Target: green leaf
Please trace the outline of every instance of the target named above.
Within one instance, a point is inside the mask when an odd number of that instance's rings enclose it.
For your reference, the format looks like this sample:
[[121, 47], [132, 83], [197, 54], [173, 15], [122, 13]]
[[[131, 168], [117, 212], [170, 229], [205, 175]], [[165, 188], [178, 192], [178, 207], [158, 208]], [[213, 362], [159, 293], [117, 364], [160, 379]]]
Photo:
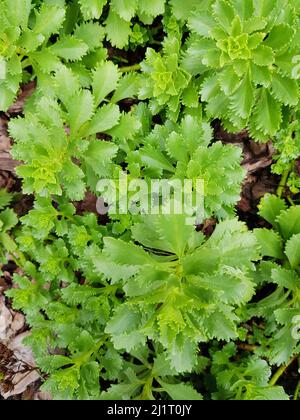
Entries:
[[279, 129], [282, 119], [281, 107], [280, 103], [276, 101], [266, 89], [261, 89], [257, 102], [254, 109], [254, 114], [252, 124], [255, 124], [255, 128], [261, 130], [264, 134], [272, 136], [276, 134]]
[[106, 31], [108, 40], [112, 43], [112, 45], [122, 49], [128, 44], [128, 40], [131, 33], [131, 27], [130, 23], [123, 19], [117, 14], [111, 10], [105, 23], [106, 27]]
[[276, 73], [272, 76], [271, 88], [272, 94], [274, 98], [282, 102], [284, 105], [295, 106], [298, 104], [299, 98], [299, 90], [297, 81], [281, 75]]
[[277, 226], [277, 224], [276, 220], [279, 215], [281, 211], [286, 210], [287, 207], [284, 200], [275, 195], [270, 194], [266, 194], [262, 199], [258, 207], [259, 209], [259, 215], [275, 227]]
[[6, 112], [9, 107], [13, 102], [16, 96], [17, 92], [15, 92], [9, 89], [5, 84], [0, 82], [0, 111], [4, 111]]
[[34, 33], [41, 34], [48, 38], [53, 34], [57, 33], [61, 27], [64, 21], [65, 17], [65, 10], [57, 6], [47, 4], [43, 3], [41, 8], [39, 12], [36, 13], [36, 20], [34, 28]]
[[92, 83], [93, 91], [96, 101], [96, 105], [98, 105], [104, 100], [107, 95], [116, 89], [120, 75], [117, 67], [111, 62], [106, 62], [99, 65], [93, 72], [93, 79]]
[[90, 141], [89, 146], [83, 157], [84, 161], [92, 168], [97, 175], [101, 176], [103, 170], [103, 166], [111, 163], [116, 154], [118, 150], [117, 146], [110, 142], [106, 142], [98, 140]]
[[122, 18], [127, 21], [131, 20], [135, 14], [137, 8], [138, 0], [111, 0], [111, 6], [115, 13], [116, 12]]
[[96, 113], [90, 122], [89, 126], [87, 131], [89, 136], [90, 135], [104, 132], [112, 128], [118, 124], [120, 118], [120, 114], [119, 107], [113, 104], [108, 104], [102, 106]]
[[287, 256], [292, 268], [294, 269], [298, 266], [300, 265], [300, 233], [294, 235], [290, 238], [286, 244], [285, 253]]
[[8, 206], [11, 202], [13, 198], [13, 194], [9, 193], [8, 191], [4, 189], [0, 189], [0, 210], [1, 210]]
[[74, 37], [75, 36], [67, 35], [66, 36], [57, 41], [55, 44], [50, 47], [52, 53], [68, 61], [73, 61], [81, 59], [87, 52], [89, 48], [83, 41]]
[[195, 9], [197, 5], [198, 7], [198, 0], [187, 0], [183, 3], [182, 0], [171, 0], [172, 10], [174, 16], [179, 20], [186, 20], [194, 8]]
[[229, 2], [225, 0], [217, 0], [213, 5], [213, 9], [214, 15], [219, 24], [229, 33], [230, 33], [231, 26], [233, 21], [235, 17], [235, 13], [233, 8]]
[[265, 45], [270, 47], [274, 50], [280, 50], [288, 45], [292, 40], [295, 33], [293, 29], [288, 25], [283, 23], [276, 25], [272, 28], [272, 29], [263, 45]]
[[245, 77], [238, 88], [230, 98], [230, 106], [232, 107], [233, 111], [237, 113], [241, 118], [246, 119], [248, 118], [251, 112], [252, 108], [254, 104], [254, 93], [251, 82], [249, 73], [248, 71]]
[[1, 230], [5, 232], [11, 229], [18, 223], [18, 219], [16, 214], [15, 213], [12, 209], [7, 209], [3, 211], [0, 214]]
[[273, 50], [269, 47], [261, 45], [260, 45], [252, 52], [253, 56], [253, 62], [259, 66], [269, 66], [274, 63], [275, 58], [274, 55]]
[[138, 77], [136, 74], [132, 73], [126, 75], [120, 79], [118, 85], [114, 94], [112, 97], [111, 101], [115, 103], [120, 101], [126, 98], [131, 98], [137, 95], [139, 87], [139, 82]]
[[76, 27], [74, 34], [75, 38], [81, 40], [89, 47], [89, 51], [93, 51], [99, 47], [105, 35], [105, 31], [104, 28], [97, 23], [89, 22], [85, 22]]
[[81, 7], [81, 11], [83, 15], [85, 20], [95, 19], [99, 19], [102, 13], [103, 6], [107, 4], [107, 0], [79, 0], [80, 5]]
[[280, 260], [283, 256], [282, 248], [283, 246], [282, 240], [277, 232], [272, 230], [264, 229], [255, 229], [254, 232], [257, 240], [261, 248], [261, 252], [263, 256], [267, 256], [272, 257]]
[[284, 239], [288, 240], [289, 239], [295, 234], [299, 234], [300, 232], [300, 206], [294, 206], [285, 211], [282, 211], [278, 217], [277, 217], [276, 221], [278, 224], [280, 232], [284, 238]]
[[163, 0], [153, 0], [150, 2], [147, 0], [139, 0], [138, 2], [139, 10], [144, 14], [153, 17], [155, 17], [159, 15], [164, 13], [165, 7], [165, 1]]
[[83, 90], [71, 98], [68, 105], [69, 117], [71, 132], [74, 135], [81, 128], [83, 124], [90, 120], [94, 112], [94, 106], [92, 94], [87, 90]]
[[170, 384], [158, 379], [158, 381], [160, 384], [172, 399], [173, 400], [191, 400], [189, 401], [198, 400], [203, 400], [203, 399], [202, 395], [195, 390], [191, 385], [183, 383], [174, 384]]
[[191, 30], [199, 35], [203, 36], [204, 37], [210, 37], [210, 32], [213, 27], [214, 27], [215, 23], [213, 17], [207, 14], [205, 14], [201, 11], [193, 13], [189, 19], [188, 24], [188, 25]]
[[271, 274], [272, 281], [279, 286], [287, 289], [295, 291], [299, 289], [300, 283], [300, 279], [295, 272], [291, 270], [287, 270], [281, 267], [279, 267], [275, 269], [272, 269]]
[[66, 104], [68, 104], [71, 97], [75, 95], [80, 89], [80, 85], [78, 79], [70, 69], [64, 66], [62, 66], [56, 71], [54, 80], [55, 88], [58, 98], [62, 100]]
[[107, 131], [107, 134], [111, 135], [111, 136], [120, 140], [131, 139], [133, 138], [135, 134], [139, 131], [141, 127], [141, 123], [140, 122], [135, 115], [134, 115], [127, 113], [126, 114], [122, 114], [120, 120], [119, 124], [113, 128]]
[[155, 260], [147, 253], [141, 248], [131, 243], [127, 243], [121, 240], [110, 238], [104, 238], [104, 253], [114, 261], [118, 264], [123, 265], [140, 266], [147, 265], [151, 265], [155, 264]]

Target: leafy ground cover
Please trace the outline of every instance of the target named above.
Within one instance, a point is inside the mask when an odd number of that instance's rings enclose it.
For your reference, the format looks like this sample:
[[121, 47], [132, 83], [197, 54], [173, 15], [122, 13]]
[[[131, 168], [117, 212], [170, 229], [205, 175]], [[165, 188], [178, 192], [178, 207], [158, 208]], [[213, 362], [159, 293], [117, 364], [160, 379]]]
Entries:
[[[300, 147], [299, 138], [300, 2], [296, 0], [121, 0], [0, 0], [0, 392], [3, 398], [23, 399], [156, 400], [298, 400], [300, 389]], [[195, 194], [196, 180], [201, 179], [204, 186], [203, 220], [188, 224], [183, 214], [115, 214], [110, 206], [108, 214], [99, 214], [99, 203], [113, 205], [113, 190], [99, 191], [99, 180], [117, 180], [122, 194], [126, 172], [126, 184], [138, 180], [190, 181]], [[137, 198], [131, 190], [132, 203]]]

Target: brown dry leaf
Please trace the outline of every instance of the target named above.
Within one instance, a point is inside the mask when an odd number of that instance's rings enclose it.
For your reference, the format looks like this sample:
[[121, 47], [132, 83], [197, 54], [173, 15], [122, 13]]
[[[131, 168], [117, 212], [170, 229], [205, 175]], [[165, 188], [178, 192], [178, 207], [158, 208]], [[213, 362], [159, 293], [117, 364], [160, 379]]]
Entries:
[[13, 159], [12, 158], [10, 152], [11, 146], [11, 142], [7, 132], [7, 120], [5, 120], [2, 116], [0, 119], [0, 169], [4, 171], [14, 172], [15, 168], [19, 163]]
[[14, 356], [14, 361], [13, 366], [9, 366], [9, 370], [5, 378], [5, 383], [9, 382], [10, 385], [8, 389], [2, 385], [0, 385], [0, 392], [2, 396], [6, 399], [12, 396], [18, 395], [24, 392], [28, 387], [28, 386], [37, 381], [40, 377], [39, 373], [35, 368], [35, 363], [33, 354], [31, 349], [23, 344], [24, 338], [28, 336], [31, 332], [26, 332], [21, 334], [20, 334], [14, 338], [7, 344], [7, 348], [13, 352]]
[[6, 307], [5, 302], [4, 296], [0, 296], [0, 340], [6, 340], [10, 338], [11, 337], [10, 332], [10, 327], [13, 321], [13, 316], [10, 310]]
[[25, 324], [25, 318], [21, 313], [17, 313], [10, 309], [6, 307], [5, 302], [5, 298], [2, 296], [0, 296], [0, 340], [6, 342], [16, 335], [20, 330], [22, 330]]

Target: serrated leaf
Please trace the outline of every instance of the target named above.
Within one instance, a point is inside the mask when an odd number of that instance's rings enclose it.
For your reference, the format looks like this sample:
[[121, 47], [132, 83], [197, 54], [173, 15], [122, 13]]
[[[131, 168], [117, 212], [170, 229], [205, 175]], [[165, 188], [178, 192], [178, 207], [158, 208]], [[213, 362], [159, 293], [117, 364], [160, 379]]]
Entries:
[[121, 265], [136, 266], [151, 265], [155, 264], [155, 260], [147, 253], [141, 248], [131, 243], [127, 243], [123, 241], [111, 238], [104, 238], [104, 246], [105, 244], [104, 252], [107, 256], [113, 259], [116, 263]]
[[253, 120], [252, 123], [255, 124], [256, 128], [262, 131], [264, 134], [272, 136], [277, 132], [280, 126], [282, 119], [281, 107], [280, 103], [276, 101], [266, 89], [262, 89], [259, 94], [259, 96], [256, 104], [254, 110]]
[[189, 401], [198, 400], [203, 400], [203, 399], [202, 395], [195, 390], [191, 385], [182, 383], [176, 384], [170, 384], [163, 381], [159, 379], [158, 381], [163, 388], [165, 392], [167, 392], [170, 397], [174, 400], [191, 400]]
[[254, 90], [253, 90], [249, 72], [247, 72], [246, 76], [242, 81], [240, 85], [234, 93], [230, 98], [230, 105], [232, 108], [241, 118], [246, 119], [248, 118], [251, 112], [252, 108], [254, 104]]
[[113, 104], [108, 104], [102, 106], [95, 114], [91, 121], [87, 130], [88, 135], [90, 135], [104, 132], [112, 128], [118, 124], [121, 115], [118, 106]]
[[4, 189], [0, 189], [0, 210], [1, 210], [8, 206], [11, 202], [13, 198], [13, 194], [9, 193], [8, 191]]
[[291, 270], [287, 270], [281, 267], [279, 267], [275, 269], [272, 269], [271, 273], [272, 281], [279, 286], [287, 289], [296, 291], [299, 287], [300, 283], [300, 279], [295, 272]]
[[132, 139], [136, 133], [140, 130], [141, 126], [141, 125], [140, 121], [136, 118], [136, 116], [128, 113], [126, 114], [122, 114], [118, 125], [110, 130], [107, 131], [108, 134], [115, 138], [122, 140], [128, 139]]
[[126, 75], [120, 79], [117, 87], [115, 92], [112, 97], [111, 101], [116, 103], [126, 98], [131, 98], [137, 95], [139, 87], [139, 83], [138, 76], [134, 73]]
[[65, 10], [55, 5], [43, 4], [40, 10], [36, 15], [36, 20], [34, 28], [34, 33], [41, 34], [48, 38], [49, 36], [58, 32], [64, 21], [65, 17]]
[[74, 32], [74, 36], [78, 39], [82, 40], [89, 48], [89, 51], [93, 51], [100, 46], [105, 34], [104, 28], [97, 23], [89, 22], [84, 22], [86, 23], [82, 23], [78, 26], [76, 28]]
[[66, 104], [67, 104], [71, 97], [77, 93], [80, 89], [80, 85], [78, 79], [70, 69], [64, 66], [56, 71], [54, 81], [57, 94], [60, 99]]
[[298, 266], [300, 265], [300, 233], [295, 235], [294, 235], [290, 238], [286, 244], [285, 253], [287, 256], [292, 268], [294, 269]]
[[120, 17], [127, 21], [131, 20], [135, 14], [137, 8], [138, 0], [111, 0], [111, 6], [114, 11], [114, 12], [118, 13]]
[[283, 253], [282, 250], [283, 244], [279, 234], [272, 230], [264, 229], [255, 229], [254, 232], [259, 244], [261, 248], [261, 252], [263, 256], [267, 256], [272, 257], [277, 259], [281, 259], [283, 257]]
[[199, 35], [203, 36], [204, 37], [210, 37], [210, 33], [211, 29], [215, 26], [215, 22], [212, 16], [209, 15], [199, 11], [192, 14], [190, 18], [189, 17], [188, 25], [191, 30]]
[[288, 240], [289, 238], [295, 234], [299, 234], [300, 232], [300, 206], [294, 206], [285, 211], [282, 211], [277, 218], [276, 221], [278, 224], [280, 232], [284, 238], [284, 239]]
[[262, 199], [258, 207], [259, 209], [259, 215], [275, 227], [277, 226], [276, 220], [279, 215], [281, 211], [286, 210], [287, 207], [284, 200], [275, 195], [270, 194], [266, 194]]
[[106, 27], [106, 31], [108, 40], [112, 43], [112, 45], [118, 48], [124, 48], [128, 44], [128, 40], [131, 33], [131, 27], [130, 23], [123, 19], [117, 14], [111, 10], [105, 23]]
[[94, 111], [94, 106], [92, 94], [87, 90], [83, 90], [74, 96], [72, 96], [68, 104], [69, 118], [71, 133], [73, 136], [81, 128], [83, 124], [90, 120], [93, 115]]
[[299, 90], [297, 81], [281, 75], [275, 73], [273, 75], [271, 84], [272, 94], [277, 100], [281, 101], [284, 105], [295, 106], [298, 104], [299, 98]]
[[235, 17], [235, 13], [233, 8], [231, 4], [227, 1], [223, 0], [217, 0], [213, 5], [213, 7], [214, 15], [219, 24], [229, 33], [230, 33], [231, 25]]
[[268, 66], [274, 63], [275, 58], [274, 55], [273, 50], [269, 47], [261, 45], [260, 45], [252, 52], [253, 56], [253, 62], [259, 66]]
[[270, 47], [274, 50], [279, 50], [287, 46], [291, 42], [294, 35], [294, 31], [289, 25], [282, 23], [281, 24], [275, 25], [272, 29], [268, 36], [268, 37], [264, 43], [265, 45]]
[[164, 13], [165, 7], [165, 1], [163, 0], [153, 0], [150, 2], [147, 0], [139, 0], [138, 2], [139, 10], [144, 14], [153, 17], [155, 17], [159, 15]]
[[107, 2], [107, 0], [79, 0], [80, 5], [81, 7], [81, 11], [85, 19], [85, 20], [94, 19], [99, 19], [102, 13], [103, 8]]
[[66, 36], [57, 41], [52, 47], [50, 47], [52, 53], [68, 61], [75, 61], [81, 59], [87, 52], [89, 48], [83, 41], [74, 37], [75, 36], [67, 35]]
[[172, 10], [173, 13], [175, 17], [179, 20], [186, 20], [190, 14], [198, 5], [198, 0], [187, 0], [183, 3], [182, 0], [171, 0]]
[[93, 91], [96, 101], [96, 105], [99, 105], [107, 95], [116, 89], [120, 75], [117, 67], [111, 62], [106, 62], [99, 65], [93, 72], [93, 78], [92, 83]]

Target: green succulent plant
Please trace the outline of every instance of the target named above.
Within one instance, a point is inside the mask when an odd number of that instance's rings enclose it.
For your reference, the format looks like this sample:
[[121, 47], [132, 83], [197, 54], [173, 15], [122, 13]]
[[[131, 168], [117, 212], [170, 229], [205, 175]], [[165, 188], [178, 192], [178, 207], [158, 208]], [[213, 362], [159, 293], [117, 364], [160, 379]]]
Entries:
[[185, 70], [195, 75], [205, 74], [201, 89], [202, 100], [207, 103], [206, 109], [209, 116], [222, 119], [225, 127], [231, 131], [239, 131], [247, 126], [254, 139], [265, 140], [277, 133], [281, 125], [283, 111], [298, 105], [299, 89], [293, 62], [299, 53], [299, 3], [292, 1], [265, 0], [259, 2], [252, 0], [217, 0], [212, 2], [207, 10], [203, 10], [200, 5], [189, 19], [188, 24], [192, 34], [187, 42], [186, 51], [183, 58], [182, 65]]

